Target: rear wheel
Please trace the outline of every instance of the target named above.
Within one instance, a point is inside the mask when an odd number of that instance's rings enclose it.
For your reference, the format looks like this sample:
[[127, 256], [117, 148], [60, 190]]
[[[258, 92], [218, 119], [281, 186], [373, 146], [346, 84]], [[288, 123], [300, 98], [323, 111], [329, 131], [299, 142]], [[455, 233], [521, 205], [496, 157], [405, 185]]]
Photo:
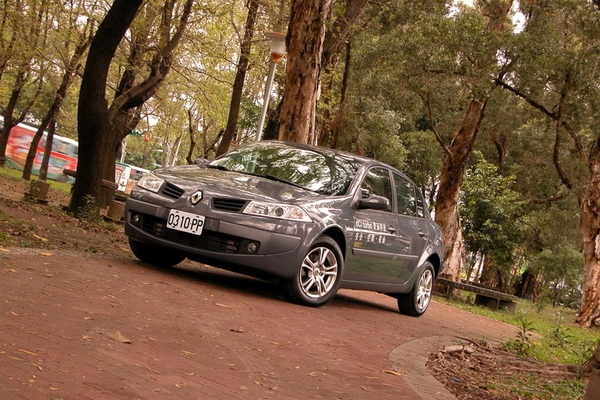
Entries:
[[342, 277], [343, 265], [343, 259], [338, 244], [331, 238], [327, 236], [322, 236], [312, 245], [303, 260], [294, 279], [282, 283], [283, 293], [285, 298], [299, 304], [316, 307], [322, 306], [331, 300], [335, 295], [340, 286]]
[[432, 263], [426, 262], [421, 270], [420, 274], [415, 283], [412, 289], [409, 293], [398, 297], [398, 306], [401, 313], [412, 316], [417, 317], [421, 316], [427, 309], [431, 301], [433, 286], [435, 275], [434, 269]]
[[178, 264], [184, 260], [185, 256], [175, 252], [172, 252], [166, 249], [129, 239], [129, 244], [132, 252], [142, 262], [159, 267], [171, 267]]

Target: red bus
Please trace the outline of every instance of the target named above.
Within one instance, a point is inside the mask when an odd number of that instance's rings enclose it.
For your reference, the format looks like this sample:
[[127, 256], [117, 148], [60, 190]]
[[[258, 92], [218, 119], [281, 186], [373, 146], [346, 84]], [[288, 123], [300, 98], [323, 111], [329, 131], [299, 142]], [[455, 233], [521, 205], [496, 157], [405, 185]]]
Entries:
[[[77, 170], [78, 145], [78, 141], [57, 135], [53, 135], [52, 149], [48, 167], [47, 178], [53, 180], [66, 182], [73, 179], [63, 173], [64, 169]], [[21, 123], [11, 129], [7, 144], [6, 155], [6, 163], [8, 167], [23, 171], [29, 149], [37, 128]], [[45, 131], [43, 136], [39, 143], [32, 168], [32, 175], [38, 175], [44, 153], [46, 142], [47, 134]]]

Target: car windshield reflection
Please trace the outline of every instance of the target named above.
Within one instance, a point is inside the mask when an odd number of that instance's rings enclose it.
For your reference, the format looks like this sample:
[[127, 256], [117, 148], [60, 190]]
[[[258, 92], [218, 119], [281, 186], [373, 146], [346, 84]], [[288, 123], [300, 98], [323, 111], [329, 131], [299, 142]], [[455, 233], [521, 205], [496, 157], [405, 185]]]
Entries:
[[261, 146], [252, 145], [245, 146], [229, 153], [211, 162], [208, 167], [266, 177], [270, 179], [280, 181], [315, 192], [327, 195], [344, 195], [359, 166], [348, 159], [338, 156], [334, 157], [327, 154], [307, 149], [293, 149], [277, 143], [272, 143], [265, 145], [263, 141]]

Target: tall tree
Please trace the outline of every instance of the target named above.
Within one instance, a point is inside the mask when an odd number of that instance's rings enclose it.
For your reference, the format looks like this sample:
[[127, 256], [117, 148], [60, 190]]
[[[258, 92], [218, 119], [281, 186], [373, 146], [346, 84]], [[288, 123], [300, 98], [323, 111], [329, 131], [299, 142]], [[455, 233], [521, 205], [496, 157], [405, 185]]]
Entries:
[[279, 138], [283, 140], [304, 143], [316, 143], [315, 131], [317, 94], [322, 63], [322, 56], [327, 20], [330, 14], [331, 6], [331, 0], [292, 0], [291, 6], [290, 21], [288, 29], [287, 46], [288, 51], [286, 72], [285, 95], [281, 106]]
[[[594, 64], [599, 55], [594, 39], [598, 37], [600, 26], [597, 22], [598, 10], [593, 10], [593, 5], [573, 2], [561, 4], [528, 4], [528, 18], [519, 47], [515, 46], [515, 59], [510, 74], [498, 78], [496, 82], [499, 86], [520, 97], [548, 120], [547, 136], [552, 139], [552, 161], [560, 183], [559, 189], [571, 191], [577, 197], [580, 206], [579, 225], [583, 241], [584, 270], [583, 281], [583, 296], [577, 319], [578, 323], [584, 326], [600, 326], [600, 192], [598, 184], [600, 180], [600, 139], [595, 129], [598, 112], [598, 92], [596, 82], [599, 77]], [[537, 57], [527, 57], [531, 50], [533, 42]]]
[[[485, 87], [476, 88], [467, 108], [463, 122], [454, 135], [449, 146], [440, 141], [445, 151], [445, 156], [442, 168], [435, 207], [435, 220], [441, 226], [445, 241], [444, 261], [440, 275], [449, 279], [458, 280], [462, 264], [462, 233], [458, 206], [459, 194], [464, 178], [466, 165], [474, 145], [489, 97], [488, 93], [490, 89]], [[512, 6], [512, 0], [502, 0], [498, 1], [488, 2], [481, 1], [476, 3], [486, 24], [489, 33], [512, 30], [512, 26], [508, 20], [508, 14]], [[489, 68], [499, 64], [496, 59], [496, 55], [499, 49], [492, 47], [483, 52], [481, 59], [473, 61], [478, 67]], [[430, 124], [435, 127], [435, 121], [432, 114]]]
[[[174, 52], [182, 37], [188, 22], [194, 0], [186, 0], [180, 8], [176, 0], [166, 0], [163, 5], [149, 4], [147, 6], [157, 5], [154, 9], [149, 11], [150, 19], [154, 18], [154, 10], [159, 10], [158, 15], [157, 42], [147, 45], [153, 49], [149, 60], [145, 61], [142, 54], [146, 49], [147, 38], [137, 32], [133, 34], [129, 56], [129, 64], [122, 76], [113, 100], [109, 107], [103, 94], [102, 112], [94, 116], [102, 121], [93, 128], [99, 136], [107, 136], [93, 142], [91, 148], [80, 149], [85, 146], [81, 139], [89, 133], [82, 132], [82, 122], [86, 125], [92, 121], [93, 115], [82, 116], [85, 107], [91, 107], [95, 102], [88, 99], [82, 102], [81, 98], [90, 94], [83, 90], [91, 90], [82, 83], [79, 114], [80, 162], [85, 162], [88, 169], [87, 161], [94, 159], [95, 167], [87, 171], [86, 176], [90, 173], [94, 174], [85, 184], [77, 185], [79, 178], [79, 168], [70, 206], [70, 210], [76, 213], [87, 203], [86, 196], [91, 195], [100, 207], [106, 206], [111, 189], [102, 189], [102, 180], [112, 181], [114, 176], [114, 160], [122, 141], [137, 124], [140, 119], [141, 106], [156, 93], [170, 71], [174, 57]], [[109, 28], [115, 31], [122, 28], [120, 24], [125, 18], [113, 18]], [[106, 86], [108, 64], [105, 65], [106, 70], [102, 72], [102, 87]], [[98, 65], [90, 64], [91, 48], [86, 68], [98, 69]], [[116, 1], [103, 22], [107, 20], [115, 6], [126, 7]], [[93, 91], [97, 97], [101, 94], [97, 84]], [[173, 22], [176, 12], [180, 12], [178, 22]], [[124, 33], [133, 21], [133, 15], [125, 28]], [[92, 159], [88, 152], [98, 152]], [[115, 46], [110, 55], [111, 59], [116, 50]], [[120, 41], [110, 43], [118, 47]], [[108, 52], [103, 52], [102, 57], [108, 57]], [[140, 3], [135, 8], [135, 13], [139, 9]], [[152, 25], [145, 28], [152, 31]], [[103, 38], [101, 44], [106, 47]], [[83, 158], [83, 153], [89, 157]], [[92, 74], [99, 75], [98, 71]]]
[[[6, 158], [6, 149], [11, 130], [14, 126], [23, 121], [40, 94], [43, 86], [45, 65], [35, 58], [35, 53], [45, 46], [47, 35], [51, 25], [50, 4], [46, 2], [32, 2], [32, 4], [16, 2], [15, 9], [8, 15], [4, 14], [4, 18], [10, 19], [10, 24], [13, 29], [11, 38], [0, 63], [3, 71], [10, 59], [15, 75], [7, 104], [2, 108], [3, 124], [0, 134], [0, 165], [4, 165]], [[28, 87], [35, 87], [29, 94], [26, 93]], [[13, 47], [20, 49], [13, 53]]]
[[233, 85], [228, 118], [226, 127], [221, 141], [217, 150], [217, 155], [221, 155], [228, 151], [230, 144], [234, 137], [237, 127], [238, 120], [244, 85], [246, 74], [248, 67], [252, 41], [254, 34], [254, 27], [258, 12], [259, 2], [256, 0], [249, 0], [247, 5], [248, 7], [248, 13], [244, 31], [244, 35], [240, 47], [240, 54], [235, 79]]
[[[91, 18], [81, 27], [77, 22], [79, 15], [75, 13], [76, 9], [72, 9], [66, 22], [69, 36], [72, 32], [76, 37], [76, 42], [72, 44], [70, 36], [66, 39], [65, 50], [69, 50], [71, 46], [74, 46], [70, 59], [65, 61], [63, 76], [50, 106], [43, 118], [32, 140], [26, 159], [22, 176], [23, 179], [28, 180], [31, 178], [31, 173], [35, 157], [37, 153], [39, 143], [45, 130], [49, 127], [51, 121], [55, 121], [57, 115], [63, 103], [69, 88], [82, 69], [81, 61], [91, 42], [93, 35], [93, 24]], [[44, 166], [43, 162], [40, 171], [40, 179], [45, 181], [47, 170], [47, 160]], [[52, 149], [52, 142], [49, 138], [45, 141], [47, 150]]]
[[[590, 174], [586, 193], [582, 202], [581, 226], [584, 248], [584, 263], [583, 296], [577, 319], [577, 322], [584, 326], [600, 326], [600, 139], [599, 134], [593, 142], [587, 157]], [[600, 10], [600, 4], [597, 0], [593, 2]], [[600, 345], [596, 353], [600, 353]], [[596, 385], [600, 384], [596, 378]]]
[[[334, 4], [333, 12], [335, 20], [330, 24], [331, 28], [326, 31], [323, 47], [322, 68], [323, 72], [322, 97], [324, 105], [319, 107], [324, 109], [322, 119], [317, 127], [318, 144], [335, 148], [337, 144], [337, 138], [340, 127], [340, 122], [343, 118], [343, 109], [347, 91], [348, 76], [350, 71], [351, 49], [351, 32], [370, 0], [346, 0]], [[336, 74], [336, 69], [343, 51], [345, 54], [342, 76], [342, 83], [339, 90], [339, 99], [334, 99], [334, 85]], [[334, 106], [336, 102], [338, 106], [336, 111]]]
[[[168, 75], [173, 65], [175, 50], [180, 42], [187, 27], [194, 0], [185, 0], [181, 6], [181, 10], [177, 10], [179, 6], [177, 0], [166, 0], [164, 4], [156, 3], [154, 9], [147, 12], [150, 21], [154, 20], [153, 15], [157, 13], [159, 21], [157, 32], [158, 37], [155, 42], [150, 40], [147, 32], [135, 31], [131, 46], [127, 67], [122, 76], [113, 101], [108, 108], [114, 151], [104, 155], [107, 159], [105, 163], [104, 178], [111, 181], [115, 175], [114, 164], [114, 159], [123, 140], [138, 123], [141, 115], [141, 108], [147, 100], [154, 96]], [[151, 31], [153, 27], [151, 22], [146, 22], [146, 30]], [[178, 20], [174, 21], [178, 12], [181, 11]], [[149, 61], [143, 57], [150, 54]], [[147, 4], [146, 9], [150, 8], [151, 4]]]
[[[102, 189], [103, 172], [110, 168], [105, 164], [109, 162], [114, 164], [114, 137], [110, 131], [111, 127], [106, 96], [106, 86], [109, 67], [116, 50], [144, 0], [115, 0], [98, 29], [91, 44], [81, 84], [78, 111], [79, 162], [69, 210], [74, 213], [79, 213], [89, 202], [87, 195], [99, 200], [103, 194]], [[107, 158], [105, 154], [112, 155]]]

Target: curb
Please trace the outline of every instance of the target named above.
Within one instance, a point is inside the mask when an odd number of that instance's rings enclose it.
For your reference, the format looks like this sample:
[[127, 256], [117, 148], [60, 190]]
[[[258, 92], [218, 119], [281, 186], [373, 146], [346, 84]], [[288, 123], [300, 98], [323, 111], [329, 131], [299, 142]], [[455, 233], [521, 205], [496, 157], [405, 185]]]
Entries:
[[445, 345], [461, 339], [451, 336], [433, 336], [412, 340], [397, 347], [389, 353], [388, 358], [393, 363], [393, 369], [400, 374], [406, 383], [419, 395], [422, 400], [456, 400], [457, 398], [428, 371], [426, 364], [430, 354], [436, 352]]

